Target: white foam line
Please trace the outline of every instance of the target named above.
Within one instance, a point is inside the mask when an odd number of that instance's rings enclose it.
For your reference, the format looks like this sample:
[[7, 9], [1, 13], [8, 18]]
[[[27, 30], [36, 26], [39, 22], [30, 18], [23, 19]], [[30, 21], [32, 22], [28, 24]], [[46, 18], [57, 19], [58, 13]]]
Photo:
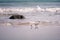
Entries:
[[24, 8], [0, 8], [0, 13], [4, 13], [8, 12], [6, 13], [10, 12], [14, 13], [12, 12], [20, 12], [24, 13], [29, 12], [36, 12], [37, 11], [42, 12], [40, 11], [45, 12], [45, 11], [52, 12], [57, 12], [55, 11], [60, 12], [60, 8], [41, 8], [38, 6], [35, 8], [26, 8], [28, 7]]

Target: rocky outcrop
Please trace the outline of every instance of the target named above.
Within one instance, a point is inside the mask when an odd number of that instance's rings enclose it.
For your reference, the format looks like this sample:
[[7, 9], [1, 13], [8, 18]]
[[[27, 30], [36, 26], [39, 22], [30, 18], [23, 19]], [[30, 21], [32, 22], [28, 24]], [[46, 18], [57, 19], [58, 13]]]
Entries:
[[24, 19], [26, 18], [22, 15], [13, 15], [8, 19]]

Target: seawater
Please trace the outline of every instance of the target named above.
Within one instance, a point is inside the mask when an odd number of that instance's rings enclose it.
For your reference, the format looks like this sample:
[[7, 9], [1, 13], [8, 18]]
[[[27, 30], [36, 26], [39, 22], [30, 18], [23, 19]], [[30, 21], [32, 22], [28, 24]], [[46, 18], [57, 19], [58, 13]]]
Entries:
[[[31, 26], [30, 25], [6, 25], [6, 23], [9, 23], [10, 22], [15, 24], [15, 23], [19, 23], [19, 22], [29, 22], [32, 21], [33, 23], [34, 21], [47, 21], [48, 22], [49, 21], [49, 22], [53, 22], [54, 23], [56, 21], [60, 23], [60, 3], [57, 2], [21, 2], [21, 3], [0, 3], [0, 40], [60, 40], [60, 26], [59, 26], [55, 24], [54, 25], [44, 26], [43, 25], [39, 25], [38, 29], [36, 29], [34, 27], [31, 29]], [[11, 15], [18, 14], [20, 15], [21, 14], [21, 15], [24, 15], [25, 18], [27, 19], [24, 19], [24, 20], [19, 20], [19, 19], [16, 19], [16, 20], [11, 20], [11, 19], [9, 19], [9, 18]], [[46, 9], [52, 8], [52, 9], [51, 9], [52, 11], [45, 11]], [[53, 11], [54, 9], [58, 11]], [[41, 11], [43, 9], [43, 11]], [[10, 10], [9, 12], [8, 10]], [[53, 8], [55, 8], [53, 9]], [[15, 11], [14, 11], [15, 10]]]

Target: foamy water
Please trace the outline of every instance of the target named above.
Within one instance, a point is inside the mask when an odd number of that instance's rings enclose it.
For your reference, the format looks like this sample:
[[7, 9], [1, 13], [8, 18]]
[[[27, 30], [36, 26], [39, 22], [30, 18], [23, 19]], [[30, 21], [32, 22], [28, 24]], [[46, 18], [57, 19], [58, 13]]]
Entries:
[[0, 8], [0, 12], [2, 13], [6, 13], [4, 14], [9, 13], [24, 13], [31, 12], [29, 13], [34, 12], [54, 12], [52, 13], [58, 12], [59, 13], [60, 12], [60, 8], [40, 8], [39, 4], [38, 6], [35, 7], [37, 8], [29, 7], [17, 8], [12, 8], [14, 7], [10, 8]]

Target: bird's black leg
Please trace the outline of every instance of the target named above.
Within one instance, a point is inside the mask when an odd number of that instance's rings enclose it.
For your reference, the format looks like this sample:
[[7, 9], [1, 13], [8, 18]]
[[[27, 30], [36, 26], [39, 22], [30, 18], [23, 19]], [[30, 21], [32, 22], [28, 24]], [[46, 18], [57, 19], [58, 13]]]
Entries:
[[31, 30], [33, 28], [32, 24], [31, 26]]

